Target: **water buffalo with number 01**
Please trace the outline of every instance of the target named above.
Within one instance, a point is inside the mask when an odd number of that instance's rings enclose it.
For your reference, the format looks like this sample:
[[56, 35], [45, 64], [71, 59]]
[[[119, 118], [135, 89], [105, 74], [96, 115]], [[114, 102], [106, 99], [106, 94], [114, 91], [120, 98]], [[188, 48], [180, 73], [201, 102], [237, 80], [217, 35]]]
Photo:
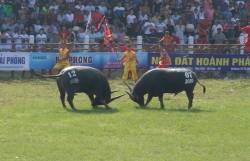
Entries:
[[[160, 102], [161, 108], [164, 108], [163, 98], [163, 94], [166, 93], [172, 93], [176, 95], [181, 92], [185, 91], [189, 101], [187, 109], [188, 108], [189, 110], [192, 106], [192, 104], [194, 96], [193, 91], [195, 86], [197, 82], [201, 85], [203, 86], [203, 92], [204, 94], [206, 90], [205, 86], [199, 83], [196, 75], [193, 71], [183, 68], [177, 69], [158, 68], [147, 71], [138, 81], [137, 81], [133, 89], [132, 89], [125, 83], [128, 87], [130, 90], [130, 94], [128, 91], [127, 93], [130, 97], [130, 99], [137, 103], [141, 106], [147, 106], [150, 101], [151, 101], [153, 97], [158, 97]], [[144, 103], [144, 96], [145, 94], [149, 94], [147, 100], [145, 105]]]
[[[123, 96], [125, 95], [116, 96], [118, 97], [111, 98], [111, 94], [112, 94], [108, 81], [104, 75], [97, 69], [91, 67], [81, 66], [72, 66], [64, 69], [57, 75], [44, 75], [41, 77], [53, 78], [57, 78], [57, 85], [60, 92], [60, 97], [63, 107], [66, 108], [65, 101], [65, 93], [67, 93], [67, 100], [73, 110], [76, 110], [75, 105], [74, 107], [73, 101], [75, 93], [86, 93], [88, 96], [91, 102], [93, 107], [97, 106], [98, 105], [104, 105], [107, 109], [111, 109], [110, 108], [107, 104]], [[94, 99], [94, 95], [96, 96]]]

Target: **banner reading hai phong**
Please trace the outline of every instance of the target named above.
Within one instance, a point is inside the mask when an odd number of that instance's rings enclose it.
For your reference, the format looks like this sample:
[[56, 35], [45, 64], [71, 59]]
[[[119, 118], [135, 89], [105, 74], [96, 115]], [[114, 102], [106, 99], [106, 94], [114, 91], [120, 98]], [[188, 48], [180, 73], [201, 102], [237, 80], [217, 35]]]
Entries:
[[[169, 54], [169, 55], [171, 59], [172, 65], [169, 66], [169, 68], [187, 68], [194, 71], [243, 71], [250, 70], [250, 55], [240, 55], [220, 54]], [[148, 69], [152, 69], [157, 67], [158, 65], [160, 53], [148, 53]]]
[[28, 52], [1, 52], [0, 55], [0, 70], [8, 71], [9, 70], [16, 70], [14, 71], [23, 70], [29, 70], [30, 64], [30, 53]]

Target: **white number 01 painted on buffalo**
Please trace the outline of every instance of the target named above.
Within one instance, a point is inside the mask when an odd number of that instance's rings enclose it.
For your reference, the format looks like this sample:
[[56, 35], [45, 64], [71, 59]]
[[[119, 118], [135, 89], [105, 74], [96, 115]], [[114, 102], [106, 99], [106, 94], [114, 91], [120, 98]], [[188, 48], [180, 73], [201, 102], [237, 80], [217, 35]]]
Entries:
[[75, 71], [73, 70], [69, 72], [68, 73], [69, 77], [72, 78], [70, 77], [75, 77], [76, 75]]
[[192, 73], [190, 72], [185, 72], [185, 77], [188, 79], [185, 79], [185, 84], [190, 84], [194, 82], [193, 78], [192, 77]]

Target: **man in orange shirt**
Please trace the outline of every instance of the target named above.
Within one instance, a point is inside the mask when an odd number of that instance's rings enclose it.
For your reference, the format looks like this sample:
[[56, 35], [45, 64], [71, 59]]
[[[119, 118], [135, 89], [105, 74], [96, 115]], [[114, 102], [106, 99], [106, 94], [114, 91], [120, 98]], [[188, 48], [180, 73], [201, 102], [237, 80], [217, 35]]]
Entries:
[[160, 58], [158, 68], [168, 68], [168, 66], [172, 64], [171, 61], [171, 59], [167, 52], [164, 48], [164, 45], [162, 44], [159, 45], [160, 51]]
[[66, 46], [66, 43], [62, 43], [62, 48], [59, 49], [59, 59], [55, 66], [54, 67], [52, 71], [52, 75], [54, 75], [58, 74], [58, 72], [61, 68], [65, 68], [70, 66], [69, 57], [70, 57], [70, 53]]
[[198, 39], [198, 44], [207, 44], [207, 37], [209, 32], [210, 26], [211, 28], [211, 24], [208, 20], [207, 22], [207, 16], [205, 16], [204, 19], [201, 19], [198, 25], [199, 36]]
[[93, 22], [97, 25], [98, 24], [99, 24], [102, 19], [102, 17], [103, 15], [99, 12], [99, 8], [97, 6], [95, 9], [95, 12], [93, 12], [92, 17]]
[[170, 44], [175, 44], [174, 38], [171, 36], [170, 35], [169, 31], [165, 31], [165, 36], [163, 36], [163, 38], [157, 43], [160, 44], [162, 42], [166, 49], [167, 48], [171, 50], [170, 52], [174, 50], [172, 49], [176, 48], [172, 45]]
[[61, 31], [60, 31], [58, 35], [60, 39], [60, 42], [63, 43], [68, 43], [69, 41], [69, 39], [71, 35], [70, 31], [66, 30], [66, 26], [63, 26]]
[[163, 36], [163, 37], [158, 43], [159, 45], [162, 41], [163, 43], [163, 45], [167, 45], [175, 43], [174, 42], [174, 40], [172, 36], [170, 36], [169, 31], [165, 31], [165, 36]]

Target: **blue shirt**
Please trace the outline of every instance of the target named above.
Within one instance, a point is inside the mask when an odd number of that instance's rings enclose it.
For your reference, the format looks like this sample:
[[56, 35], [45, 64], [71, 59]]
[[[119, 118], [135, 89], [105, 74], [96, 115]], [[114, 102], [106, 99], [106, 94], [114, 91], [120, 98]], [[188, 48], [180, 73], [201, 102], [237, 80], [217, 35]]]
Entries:
[[198, 23], [198, 20], [194, 18], [193, 19], [191, 18], [188, 19], [189, 23], [190, 23], [194, 25], [196, 27]]
[[231, 19], [232, 17], [232, 12], [230, 11], [224, 11], [223, 13], [224, 17], [226, 15], [228, 15], [228, 18]]
[[221, 8], [221, 11], [226, 11], [226, 9], [228, 6], [229, 5], [225, 2], [224, 2], [220, 4], [219, 4]]

